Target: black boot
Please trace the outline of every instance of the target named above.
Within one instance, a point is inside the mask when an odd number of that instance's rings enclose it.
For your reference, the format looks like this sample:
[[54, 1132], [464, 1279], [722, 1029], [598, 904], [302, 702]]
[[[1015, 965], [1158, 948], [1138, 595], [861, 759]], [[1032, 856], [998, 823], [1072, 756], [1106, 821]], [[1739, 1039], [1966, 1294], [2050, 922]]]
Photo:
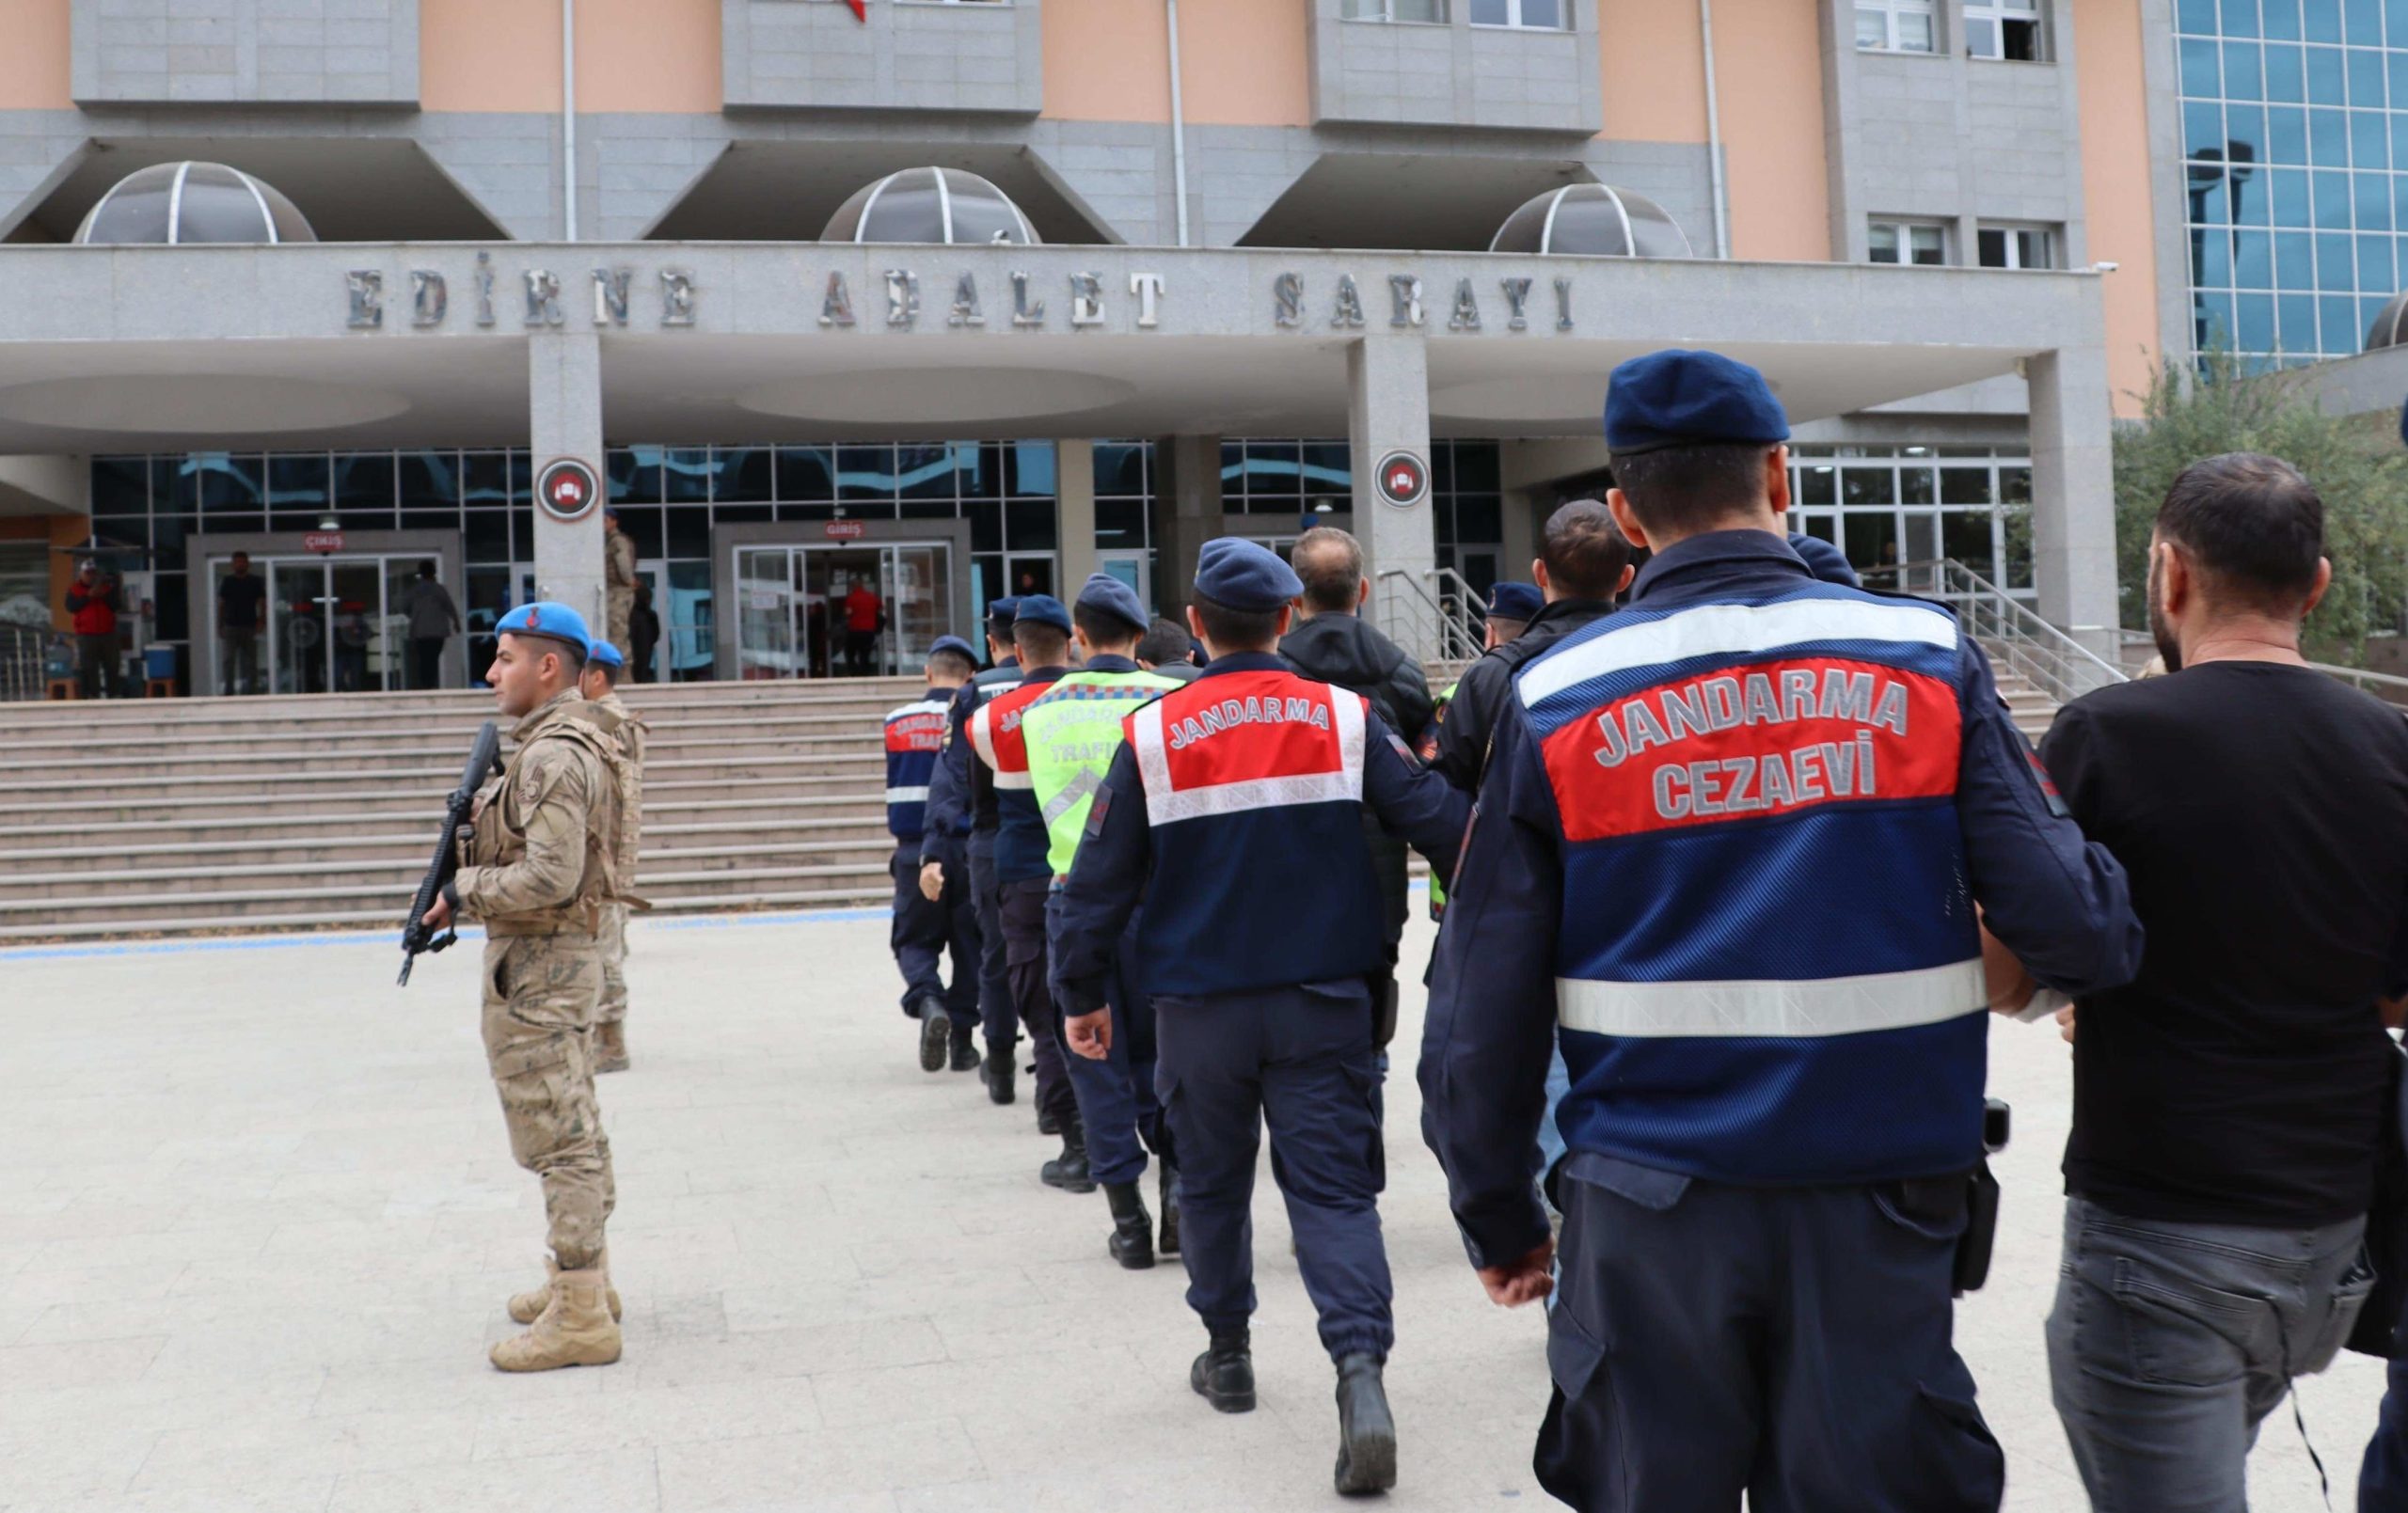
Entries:
[[1097, 1185], [1092, 1177], [1082, 1128], [1074, 1123], [1063, 1133], [1063, 1150], [1061, 1156], [1043, 1164], [1039, 1175], [1044, 1184], [1072, 1193], [1094, 1192]]
[[955, 1072], [977, 1071], [982, 1066], [982, 1060], [976, 1048], [973, 1034], [967, 1027], [957, 1025], [952, 1028], [950, 1038], [950, 1068]]
[[1191, 1367], [1191, 1387], [1218, 1411], [1231, 1413], [1251, 1411], [1256, 1406], [1255, 1384], [1250, 1355], [1249, 1332], [1242, 1328], [1230, 1333], [1212, 1333], [1208, 1350], [1196, 1358]]
[[1396, 1482], [1397, 1433], [1382, 1380], [1382, 1358], [1366, 1352], [1346, 1356], [1338, 1363], [1337, 1400], [1340, 1418], [1340, 1445], [1334, 1476], [1336, 1489], [1342, 1494], [1360, 1494], [1390, 1490]]
[[1013, 1048], [1008, 1044], [1000, 1046], [990, 1040], [982, 1075], [990, 1101], [998, 1105], [1009, 1105], [1015, 1101]]
[[1137, 1182], [1104, 1184], [1104, 1189], [1114, 1221], [1114, 1232], [1108, 1241], [1108, 1253], [1124, 1269], [1149, 1269], [1155, 1264], [1150, 1218], [1144, 1206]]
[[942, 1069], [945, 1063], [951, 1032], [951, 1022], [940, 997], [925, 992], [915, 1000], [919, 1025], [919, 1064], [924, 1072], [934, 1073]]
[[1180, 1248], [1180, 1207], [1181, 1193], [1180, 1176], [1175, 1166], [1166, 1159], [1159, 1163], [1159, 1199], [1161, 1209], [1160, 1231], [1157, 1248], [1163, 1255], [1178, 1255]]
[[1040, 1105], [1038, 1112], [1037, 1125], [1038, 1131], [1040, 1135], [1053, 1136], [1062, 1133], [1060, 1122], [1052, 1111]]

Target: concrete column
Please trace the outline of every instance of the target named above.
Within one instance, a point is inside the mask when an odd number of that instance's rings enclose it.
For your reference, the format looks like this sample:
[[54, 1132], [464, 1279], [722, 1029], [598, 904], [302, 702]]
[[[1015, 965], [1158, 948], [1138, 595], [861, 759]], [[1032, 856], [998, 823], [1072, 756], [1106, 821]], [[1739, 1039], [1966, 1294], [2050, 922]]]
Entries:
[[[1363, 338], [1348, 347], [1349, 424], [1354, 531], [1365, 549], [1366, 572], [1373, 582], [1371, 614], [1374, 623], [1407, 649], [1426, 657], [1435, 654], [1435, 625], [1427, 623], [1424, 575], [1435, 567], [1434, 507], [1428, 489], [1409, 507], [1391, 503], [1382, 495], [1375, 473], [1382, 460], [1396, 452], [1410, 453], [1429, 478], [1430, 438], [1426, 347], [1418, 336], [1383, 334]], [[1410, 586], [1380, 582], [1380, 574], [1403, 573]]]
[[1093, 446], [1092, 440], [1064, 440], [1056, 443], [1057, 526], [1062, 595], [1066, 603], [1072, 602], [1085, 579], [1099, 570], [1095, 512]]
[[2112, 462], [2111, 392], [2105, 353], [2097, 346], [2041, 353], [2023, 361], [2029, 386], [2035, 569], [2041, 615], [2112, 661], [2118, 618], [2115, 523]]
[[1154, 597], [1156, 612], [1178, 619], [1178, 609], [1191, 601], [1195, 573], [1203, 544], [1225, 533], [1221, 481], [1221, 437], [1214, 435], [1182, 435], [1158, 438], [1155, 449], [1154, 496], [1151, 525], [1155, 557]]
[[[599, 478], [606, 478], [598, 334], [573, 330], [530, 332], [530, 446], [532, 470], [538, 475], [547, 463], [564, 456], [584, 461]], [[536, 591], [541, 597], [563, 603], [578, 610], [599, 636], [606, 624], [604, 522], [601, 508], [572, 523], [557, 522], [539, 507], [534, 510]]]

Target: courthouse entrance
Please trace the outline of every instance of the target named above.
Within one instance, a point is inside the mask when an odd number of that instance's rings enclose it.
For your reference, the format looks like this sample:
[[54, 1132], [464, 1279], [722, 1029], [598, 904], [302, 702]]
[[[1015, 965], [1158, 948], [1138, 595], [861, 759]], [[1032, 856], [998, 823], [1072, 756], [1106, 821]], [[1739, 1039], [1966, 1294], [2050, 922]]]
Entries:
[[[815, 530], [817, 539], [731, 544], [737, 625], [735, 675], [744, 679], [819, 678], [910, 674], [919, 670], [937, 638], [957, 633], [962, 543], [939, 536], [958, 534], [941, 526], [924, 538], [872, 539], [841, 531]], [[895, 522], [887, 528], [910, 532], [913, 523]]]
[[[294, 535], [208, 537], [204, 598], [193, 610], [209, 627], [206, 682], [196, 676], [197, 692], [226, 689], [236, 672], [218, 614], [217, 586], [230, 575], [232, 556], [239, 550], [249, 557], [251, 573], [264, 587], [265, 627], [258, 641], [256, 688], [277, 694], [403, 691], [412, 686], [406, 594], [422, 563], [434, 562], [436, 577], [460, 606], [460, 542], [455, 533], [363, 532], [356, 550], [309, 552]], [[456, 633], [446, 641], [442, 667], [445, 686], [464, 686], [461, 659], [465, 638]], [[421, 535], [431, 538], [422, 545], [410, 539]]]

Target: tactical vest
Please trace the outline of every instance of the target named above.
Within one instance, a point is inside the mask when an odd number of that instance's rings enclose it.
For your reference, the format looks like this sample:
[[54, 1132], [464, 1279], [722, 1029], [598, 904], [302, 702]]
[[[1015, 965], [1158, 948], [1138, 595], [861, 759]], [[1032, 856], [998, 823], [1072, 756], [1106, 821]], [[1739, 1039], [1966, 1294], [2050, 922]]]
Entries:
[[1069, 872], [1095, 794], [1123, 740], [1122, 720], [1137, 708], [1180, 685], [1176, 679], [1134, 670], [1127, 672], [1074, 672], [1054, 683], [1022, 711], [1020, 731], [1036, 799], [1048, 834], [1048, 861], [1057, 881]]
[[885, 797], [890, 833], [900, 841], [913, 841], [923, 837], [930, 778], [948, 734], [948, 713], [953, 694], [932, 690], [927, 697], [891, 711], [883, 720], [886, 780]]
[[1558, 1118], [1569, 1144], [1714, 1180], [1748, 1184], [1835, 1183], [1940, 1174], [1970, 1168], [1980, 1156], [1987, 1025], [1979, 941], [1956, 799], [1963, 729], [1958, 624], [1941, 607], [1816, 583], [1777, 596], [1624, 609], [1563, 639], [1523, 669], [1515, 685], [1559, 816], [1563, 874], [1555, 971], [1560, 1044], [1574, 1081]]
[[488, 936], [549, 935], [573, 926], [591, 934], [599, 928], [603, 905], [619, 902], [642, 909], [650, 906], [632, 892], [632, 877], [625, 875], [621, 858], [632, 856], [631, 821], [623, 801], [631, 769], [621, 738], [619, 718], [598, 704], [577, 700], [565, 705], [515, 751], [501, 773], [487, 780], [475, 797], [463, 865], [492, 868], [508, 866], [525, 856], [527, 816], [521, 810], [515, 778], [521, 763], [546, 741], [565, 741], [590, 750], [602, 765], [605, 780], [589, 815], [584, 863], [577, 894], [569, 903], [543, 909], [518, 912], [484, 922]]
[[1001, 884], [1049, 878], [1047, 828], [1040, 815], [1028, 764], [1028, 746], [1021, 724], [1026, 709], [1056, 681], [1051, 678], [1039, 683], [1025, 682], [981, 705], [971, 717], [969, 733], [976, 756], [989, 772], [997, 810], [995, 876]]
[[1136, 757], [1142, 793], [1114, 796], [1116, 803], [1143, 802], [1150, 828], [1154, 877], [1138, 931], [1148, 990], [1176, 996], [1201, 996], [1356, 977], [1376, 970], [1385, 960], [1385, 908], [1362, 821], [1369, 702], [1359, 694], [1267, 668], [1210, 672], [1139, 708], [1123, 724]]

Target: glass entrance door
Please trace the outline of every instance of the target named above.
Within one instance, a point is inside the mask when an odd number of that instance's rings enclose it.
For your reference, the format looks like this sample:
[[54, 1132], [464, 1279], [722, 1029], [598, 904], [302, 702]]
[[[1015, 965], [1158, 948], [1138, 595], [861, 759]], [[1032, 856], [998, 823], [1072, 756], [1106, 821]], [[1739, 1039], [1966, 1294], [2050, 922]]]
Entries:
[[952, 631], [951, 546], [943, 543], [882, 543], [845, 546], [775, 545], [737, 547], [736, 554], [738, 613], [737, 676], [747, 679], [882, 675], [917, 670], [936, 638]]
[[398, 691], [410, 686], [406, 613], [401, 609], [404, 593], [423, 557], [381, 555], [268, 558], [254, 566], [264, 570], [268, 605], [266, 646], [262, 649], [267, 685], [276, 693]]

